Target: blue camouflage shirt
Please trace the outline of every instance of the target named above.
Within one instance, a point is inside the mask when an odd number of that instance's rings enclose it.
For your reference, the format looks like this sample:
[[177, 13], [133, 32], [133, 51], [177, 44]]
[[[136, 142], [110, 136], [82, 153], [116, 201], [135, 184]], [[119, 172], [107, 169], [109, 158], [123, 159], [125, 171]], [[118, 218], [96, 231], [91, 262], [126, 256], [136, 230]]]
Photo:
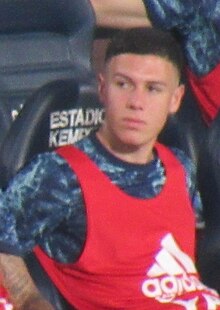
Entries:
[[[22, 255], [32, 250], [35, 245], [40, 245], [48, 255], [60, 262], [66, 263], [75, 261], [81, 253], [86, 237], [86, 217], [83, 199], [79, 185], [76, 176], [66, 162], [54, 152], [48, 152], [36, 156], [25, 168], [20, 171], [10, 183], [6, 191], [0, 193], [0, 214], [1, 218], [0, 235], [0, 248], [9, 253]], [[94, 133], [89, 136], [76, 143], [76, 146], [85, 152], [114, 183], [131, 196], [142, 198], [152, 197], [158, 194], [166, 180], [163, 166], [159, 158], [156, 155], [154, 160], [147, 164], [133, 164], [125, 162], [115, 157], [104, 148], [97, 139]], [[198, 225], [201, 225], [202, 221], [201, 213], [202, 209], [200, 197], [195, 185], [195, 170], [190, 159], [184, 153], [178, 149], [173, 149], [173, 151], [185, 167], [186, 175], [186, 185], [189, 191], [193, 206], [195, 209]]]

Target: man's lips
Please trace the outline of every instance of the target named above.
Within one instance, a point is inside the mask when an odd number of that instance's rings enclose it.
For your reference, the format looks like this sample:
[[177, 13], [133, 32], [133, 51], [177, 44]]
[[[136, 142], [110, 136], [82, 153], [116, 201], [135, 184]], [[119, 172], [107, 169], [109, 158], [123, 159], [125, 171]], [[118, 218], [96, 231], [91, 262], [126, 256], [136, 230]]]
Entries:
[[125, 124], [133, 127], [137, 127], [142, 126], [146, 124], [146, 122], [138, 118], [134, 118], [128, 117], [126, 118], [124, 118], [123, 121]]

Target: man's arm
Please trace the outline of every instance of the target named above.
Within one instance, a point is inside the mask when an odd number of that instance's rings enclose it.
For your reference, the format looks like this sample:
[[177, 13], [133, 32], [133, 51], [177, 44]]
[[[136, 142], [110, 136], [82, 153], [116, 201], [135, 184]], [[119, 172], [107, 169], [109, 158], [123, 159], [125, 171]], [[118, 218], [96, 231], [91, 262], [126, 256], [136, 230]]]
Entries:
[[202, 1], [199, 7], [190, 0], [177, 0], [173, 1], [167, 0], [156, 1], [148, 0], [114, 0], [110, 1], [96, 0], [90, 0], [95, 12], [97, 25], [99, 27], [121, 28], [143, 26], [156, 25], [166, 29], [176, 29], [182, 37], [181, 41], [186, 55], [188, 70], [188, 78], [205, 120], [209, 123], [215, 118], [219, 111], [220, 104], [219, 99], [220, 91], [219, 87], [220, 75], [219, 36], [220, 20], [218, 12], [219, 6], [215, 6], [216, 2], [207, 4], [207, 1]]
[[25, 264], [22, 259], [16, 256], [9, 255], [5, 254], [0, 254], [0, 272], [2, 276], [3, 280], [3, 284], [8, 291], [11, 299], [11, 301], [17, 310], [37, 310], [41, 309], [46, 310], [53, 310], [54, 308], [44, 299], [39, 291], [35, 285], [27, 269]]
[[96, 18], [96, 23], [98, 27], [121, 28], [133, 27], [144, 26], [148, 26], [151, 24], [148, 18], [146, 10], [142, 0], [113, 0], [109, 1], [97, 0], [90, 0], [91, 3], [95, 12]]

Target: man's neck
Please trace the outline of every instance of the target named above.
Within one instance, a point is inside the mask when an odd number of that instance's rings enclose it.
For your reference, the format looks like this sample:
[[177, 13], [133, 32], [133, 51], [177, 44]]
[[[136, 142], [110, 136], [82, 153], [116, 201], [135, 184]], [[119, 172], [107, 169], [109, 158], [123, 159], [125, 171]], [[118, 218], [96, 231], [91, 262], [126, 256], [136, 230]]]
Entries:
[[97, 131], [96, 136], [100, 143], [112, 154], [116, 157], [126, 162], [134, 164], [146, 164], [153, 160], [154, 157], [153, 150], [154, 143], [148, 145], [150, 146], [146, 147], [134, 147], [132, 146], [115, 144], [110, 142], [110, 139], [107, 139], [103, 133], [102, 130], [98, 130], [100, 131]]

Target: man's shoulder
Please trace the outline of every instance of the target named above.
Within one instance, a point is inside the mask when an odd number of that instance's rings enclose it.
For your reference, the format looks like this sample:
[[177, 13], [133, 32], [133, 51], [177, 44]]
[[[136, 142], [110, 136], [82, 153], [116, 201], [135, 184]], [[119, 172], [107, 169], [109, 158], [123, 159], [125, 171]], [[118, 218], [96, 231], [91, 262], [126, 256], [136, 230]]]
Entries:
[[196, 166], [192, 159], [186, 152], [179, 148], [175, 147], [169, 147], [170, 151], [174, 154], [181, 164], [183, 165], [184, 169], [185, 170], [188, 177], [189, 178], [194, 178], [196, 173]]
[[187, 170], [191, 170], [193, 166], [195, 166], [193, 161], [187, 153], [183, 150], [177, 147], [173, 146], [169, 146], [162, 144], [162, 147], [170, 151], [179, 161]]
[[56, 175], [58, 171], [63, 171], [63, 168], [65, 171], [65, 166], [67, 165], [65, 161], [62, 157], [57, 154], [56, 150], [51, 150], [53, 151], [48, 151], [36, 154], [32, 157], [18, 173], [20, 175], [26, 176], [28, 177], [30, 175], [37, 176], [37, 178], [46, 177], [44, 176], [51, 175], [51, 171], [53, 171], [55, 175]]
[[170, 147], [169, 149], [173, 152], [176, 157], [180, 160], [182, 164], [187, 165], [194, 165], [193, 161], [187, 153], [181, 149], [176, 147]]

